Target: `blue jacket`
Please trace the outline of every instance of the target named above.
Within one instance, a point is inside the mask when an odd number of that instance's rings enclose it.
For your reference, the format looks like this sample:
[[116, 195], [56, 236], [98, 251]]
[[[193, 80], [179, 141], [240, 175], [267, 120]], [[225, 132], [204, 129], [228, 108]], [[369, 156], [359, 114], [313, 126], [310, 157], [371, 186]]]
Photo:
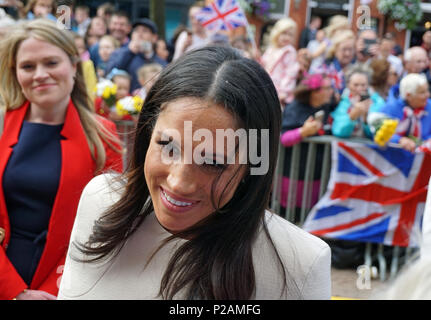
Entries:
[[[333, 135], [342, 138], [348, 138], [352, 135], [355, 128], [360, 121], [365, 137], [372, 138], [372, 134], [369, 127], [367, 123], [363, 122], [358, 119], [356, 120], [352, 120], [349, 115], [348, 111], [351, 105], [348, 95], [343, 95], [338, 105], [332, 114], [333, 119], [332, 130]], [[385, 105], [385, 101], [380, 95], [376, 93], [372, 93], [370, 98], [372, 102], [368, 112], [378, 112]]]
[[[389, 117], [399, 119], [397, 120], [402, 120], [403, 116], [403, 108], [408, 105], [406, 101], [401, 98], [386, 103], [380, 111], [381, 112], [388, 115]], [[426, 114], [421, 118], [422, 134], [421, 139], [425, 141], [426, 140], [431, 139], [431, 99], [428, 99], [427, 103], [425, 107]], [[394, 134], [390, 141], [396, 143], [398, 143], [401, 137], [399, 134]]]
[[154, 63], [158, 63], [164, 67], [167, 65], [166, 61], [160, 58], [154, 53], [152, 57], [148, 60], [143, 54], [136, 54], [131, 51], [128, 47], [123, 47], [118, 49], [113, 52], [110, 59], [107, 64], [106, 73], [107, 75], [114, 68], [126, 71], [129, 73], [132, 79], [131, 84], [131, 92], [141, 87], [138, 80], [137, 72], [139, 68], [146, 64]]

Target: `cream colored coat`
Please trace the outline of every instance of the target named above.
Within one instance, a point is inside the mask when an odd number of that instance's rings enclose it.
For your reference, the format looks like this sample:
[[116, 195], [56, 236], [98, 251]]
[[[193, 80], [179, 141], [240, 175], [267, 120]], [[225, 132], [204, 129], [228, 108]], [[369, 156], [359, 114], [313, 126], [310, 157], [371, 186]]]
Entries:
[[[163, 274], [175, 247], [186, 241], [181, 239], [168, 243], [155, 255], [149, 264], [145, 267], [149, 257], [162, 240], [171, 235], [159, 224], [153, 212], [129, 239], [116, 257], [105, 263], [80, 263], [70, 257], [84, 258], [74, 246], [70, 245], [58, 296], [59, 299], [160, 299], [158, 292]], [[253, 248], [253, 261], [256, 278], [255, 299], [329, 299], [331, 295], [330, 261], [330, 249], [326, 243], [276, 215], [266, 211], [266, 220], [270, 235], [277, 248], [287, 272], [287, 276], [294, 280], [288, 283], [288, 292], [281, 293], [283, 280], [276, 257], [264, 232], [260, 232]], [[101, 175], [93, 179], [83, 191], [71, 237], [71, 241], [85, 242], [91, 233], [93, 224], [103, 211], [117, 200], [121, 194], [112, 190], [108, 175]], [[181, 292], [177, 298], [182, 299]]]

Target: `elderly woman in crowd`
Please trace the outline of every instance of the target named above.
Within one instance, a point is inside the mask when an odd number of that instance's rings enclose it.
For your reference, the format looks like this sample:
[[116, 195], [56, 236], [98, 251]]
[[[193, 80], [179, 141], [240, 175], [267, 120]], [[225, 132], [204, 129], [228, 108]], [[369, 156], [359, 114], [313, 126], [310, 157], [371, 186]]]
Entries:
[[372, 138], [372, 134], [367, 123], [368, 112], [374, 112], [379, 110], [384, 106], [384, 101], [377, 92], [373, 92], [369, 89], [370, 75], [368, 70], [361, 67], [355, 67], [347, 72], [347, 87], [342, 96], [340, 102], [332, 114], [334, 121], [333, 120], [332, 131], [333, 135], [343, 138], [356, 137], [365, 137]]
[[396, 134], [392, 137], [391, 142], [399, 143], [402, 148], [411, 151], [415, 151], [416, 147], [431, 138], [431, 102], [427, 79], [424, 75], [413, 73], [404, 77], [400, 83], [400, 98], [395, 102], [389, 103], [384, 106], [381, 111], [391, 117], [399, 120]]
[[324, 69], [329, 75], [330, 73], [335, 82], [335, 86], [339, 94], [341, 94], [345, 87], [345, 74], [347, 70], [351, 65], [353, 61], [355, 52], [355, 38], [354, 33], [350, 30], [341, 30], [336, 33], [331, 42], [331, 46], [328, 51], [327, 58], [323, 65], [315, 70], [311, 70], [312, 73], [318, 69]]

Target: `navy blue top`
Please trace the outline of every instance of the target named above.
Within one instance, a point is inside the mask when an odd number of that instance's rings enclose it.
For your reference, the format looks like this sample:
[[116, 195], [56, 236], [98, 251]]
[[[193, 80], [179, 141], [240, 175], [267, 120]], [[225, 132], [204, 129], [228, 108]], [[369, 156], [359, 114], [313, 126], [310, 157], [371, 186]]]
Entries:
[[58, 188], [61, 170], [61, 154], [60, 135], [63, 125], [51, 125], [28, 122], [24, 121], [20, 133], [18, 143], [13, 147], [13, 151], [4, 172], [2, 184], [11, 228], [11, 237], [6, 253], [9, 259], [24, 281], [29, 285], [36, 270], [45, 245], [47, 232], [52, 209]]

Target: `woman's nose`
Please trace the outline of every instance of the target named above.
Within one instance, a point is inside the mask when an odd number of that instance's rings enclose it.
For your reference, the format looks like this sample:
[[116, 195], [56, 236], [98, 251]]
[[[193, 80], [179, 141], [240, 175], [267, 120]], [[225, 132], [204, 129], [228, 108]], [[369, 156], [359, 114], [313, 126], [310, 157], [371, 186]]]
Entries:
[[191, 195], [197, 191], [199, 183], [198, 179], [195, 174], [193, 170], [193, 164], [177, 163], [170, 166], [169, 173], [167, 178], [167, 182], [168, 186], [172, 192], [180, 196], [185, 196]]
[[45, 79], [49, 76], [45, 68], [41, 65], [37, 65], [35, 70], [34, 77], [33, 75], [34, 80], [38, 80]]

